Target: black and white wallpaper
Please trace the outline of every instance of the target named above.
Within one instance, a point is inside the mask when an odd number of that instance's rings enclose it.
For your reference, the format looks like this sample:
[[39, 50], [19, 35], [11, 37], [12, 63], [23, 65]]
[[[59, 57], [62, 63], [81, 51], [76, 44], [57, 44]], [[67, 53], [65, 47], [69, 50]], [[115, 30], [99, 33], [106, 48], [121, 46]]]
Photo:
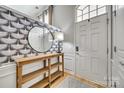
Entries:
[[[43, 27], [45, 27], [49, 29], [52, 33], [56, 31], [60, 31], [60, 30], [52, 26], [50, 26], [44, 23], [38, 21], [32, 20], [34, 19], [28, 18], [26, 17], [21, 14], [11, 10], [9, 10], [4, 7], [0, 6], [0, 64], [5, 63], [13, 62], [15, 60], [13, 59], [20, 58], [30, 56], [34, 56], [40, 54], [38, 53], [29, 46], [27, 39], [28, 33], [32, 27], [38, 26]], [[54, 52], [58, 50], [58, 42], [56, 41], [54, 41], [54, 43], [52, 47], [49, 51], [50, 52]], [[62, 43], [61, 45], [61, 51], [62, 49]]]

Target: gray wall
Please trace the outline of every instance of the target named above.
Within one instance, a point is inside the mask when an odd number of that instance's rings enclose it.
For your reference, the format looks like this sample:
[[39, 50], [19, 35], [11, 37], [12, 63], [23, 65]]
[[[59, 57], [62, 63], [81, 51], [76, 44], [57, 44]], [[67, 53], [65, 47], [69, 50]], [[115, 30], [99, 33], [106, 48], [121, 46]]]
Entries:
[[75, 61], [74, 56], [74, 50], [75, 52], [74, 48], [75, 50], [74, 45], [74, 31], [75, 27], [74, 29], [75, 14], [75, 6], [73, 5], [56, 5], [58, 6], [54, 6], [53, 13], [53, 25], [59, 28], [61, 28], [64, 33], [64, 38], [63, 47], [63, 51], [65, 55], [65, 69], [69, 69], [67, 70], [74, 72], [74, 67], [75, 63], [74, 59]]

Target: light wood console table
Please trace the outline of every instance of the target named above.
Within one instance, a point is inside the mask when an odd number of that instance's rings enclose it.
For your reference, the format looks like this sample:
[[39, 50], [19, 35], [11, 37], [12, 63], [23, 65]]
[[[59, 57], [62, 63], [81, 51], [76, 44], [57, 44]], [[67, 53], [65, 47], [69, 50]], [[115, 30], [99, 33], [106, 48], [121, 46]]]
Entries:
[[[64, 76], [64, 54], [62, 53], [54, 53], [52, 54], [48, 54], [40, 55], [32, 57], [28, 57], [19, 59], [16, 60], [17, 65], [16, 70], [17, 74], [16, 72], [17, 84], [17, 88], [21, 88], [23, 84], [24, 84], [29, 81], [36, 78], [41, 75], [44, 74], [44, 78], [41, 81], [37, 82], [31, 86], [29, 87], [32, 88], [40, 88], [51, 87], [52, 82], [56, 80], [56, 79], [61, 77]], [[39, 60], [44, 63], [44, 67], [35, 71], [29, 73], [25, 75], [22, 75], [23, 67], [25, 65], [34, 63], [39, 62]], [[52, 58], [55, 58], [56, 57], [58, 62], [57, 62], [53, 64], [51, 61]], [[58, 68], [59, 69], [55, 72], [53, 73], [50, 71], [54, 68]], [[61, 68], [63, 69], [60, 69], [60, 67], [61, 65], [62, 66]], [[45, 74], [48, 73], [48, 75]]]

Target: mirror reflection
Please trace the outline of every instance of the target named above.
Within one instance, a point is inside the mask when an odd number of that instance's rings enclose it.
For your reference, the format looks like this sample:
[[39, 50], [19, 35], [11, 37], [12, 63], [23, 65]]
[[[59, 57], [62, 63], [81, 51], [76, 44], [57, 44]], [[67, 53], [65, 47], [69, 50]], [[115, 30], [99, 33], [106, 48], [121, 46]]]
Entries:
[[53, 42], [53, 36], [51, 32], [46, 28], [41, 27], [43, 28], [39, 27], [35, 27], [31, 29], [28, 35], [28, 40], [31, 47], [38, 52], [45, 52], [49, 51], [52, 46]]

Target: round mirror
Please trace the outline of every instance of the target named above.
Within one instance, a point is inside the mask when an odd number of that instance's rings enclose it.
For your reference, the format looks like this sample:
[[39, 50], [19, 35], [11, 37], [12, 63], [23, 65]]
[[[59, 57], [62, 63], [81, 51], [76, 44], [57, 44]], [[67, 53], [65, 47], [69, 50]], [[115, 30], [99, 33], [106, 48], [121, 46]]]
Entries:
[[35, 51], [40, 52], [46, 52], [50, 50], [52, 46], [53, 42], [53, 36], [51, 32], [46, 28], [44, 27], [45, 28], [41, 27], [43, 28], [39, 27], [35, 27], [31, 29], [28, 34], [28, 38], [29, 44]]

